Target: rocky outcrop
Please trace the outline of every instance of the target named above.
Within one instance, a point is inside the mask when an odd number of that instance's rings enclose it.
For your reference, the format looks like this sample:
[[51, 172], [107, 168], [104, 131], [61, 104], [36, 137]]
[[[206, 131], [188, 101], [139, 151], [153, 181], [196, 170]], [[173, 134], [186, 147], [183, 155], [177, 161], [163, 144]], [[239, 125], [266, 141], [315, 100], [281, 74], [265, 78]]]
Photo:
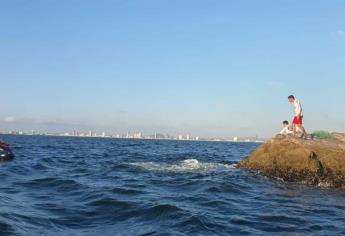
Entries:
[[298, 182], [312, 185], [327, 186], [332, 187], [345, 188], [345, 134], [333, 133], [335, 139], [331, 140], [304, 140], [288, 136], [278, 135], [261, 146], [256, 150], [247, 158], [239, 163], [239, 167], [257, 171], [267, 176], [281, 179], [285, 181], [294, 182]]
[[340, 141], [341, 141], [345, 142], [345, 134], [341, 133], [338, 133], [334, 132], [333, 134], [332, 132], [332, 136]]

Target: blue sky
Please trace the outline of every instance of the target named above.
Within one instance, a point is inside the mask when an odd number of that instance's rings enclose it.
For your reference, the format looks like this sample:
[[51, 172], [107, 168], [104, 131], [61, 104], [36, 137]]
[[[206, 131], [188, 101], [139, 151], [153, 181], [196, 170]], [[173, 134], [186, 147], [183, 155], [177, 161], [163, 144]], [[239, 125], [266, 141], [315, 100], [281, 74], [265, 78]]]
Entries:
[[19, 129], [29, 130], [34, 129], [45, 131], [94, 130], [114, 133], [130, 131], [184, 133], [205, 136], [251, 136], [256, 135], [267, 137], [279, 131], [283, 119], [292, 119], [293, 109], [287, 102], [287, 95], [294, 94], [300, 99], [304, 109], [307, 130], [321, 129], [345, 131], [345, 113], [343, 106], [345, 99], [345, 1], [279, 1], [177, 0], [109, 1], [63, 0], [55, 1], [35, 0], [31, 1], [3, 0], [0, 4], [0, 75], [2, 98], [0, 130]]

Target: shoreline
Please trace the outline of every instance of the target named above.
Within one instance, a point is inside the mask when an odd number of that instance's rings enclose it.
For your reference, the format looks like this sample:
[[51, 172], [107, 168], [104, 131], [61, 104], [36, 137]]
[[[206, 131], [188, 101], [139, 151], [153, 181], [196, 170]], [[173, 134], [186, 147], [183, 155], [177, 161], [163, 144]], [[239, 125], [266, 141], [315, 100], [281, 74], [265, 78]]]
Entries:
[[262, 144], [266, 142], [263, 140], [243, 140], [235, 141], [231, 140], [211, 139], [201, 139], [197, 140], [189, 139], [171, 139], [167, 138], [163, 139], [147, 138], [129, 138], [119, 137], [121, 138], [116, 137], [112, 137], [92, 136], [82, 136], [66, 135], [60, 134], [62, 135], [56, 134], [16, 134], [0, 133], [0, 135], [9, 136], [25, 136], [46, 137], [59, 137], [80, 138], [85, 138], [92, 139], [90, 138], [99, 139], [103, 139], [124, 140], [133, 140], [162, 141], [170, 141], [191, 142], [214, 142], [235, 143], [257, 143]]

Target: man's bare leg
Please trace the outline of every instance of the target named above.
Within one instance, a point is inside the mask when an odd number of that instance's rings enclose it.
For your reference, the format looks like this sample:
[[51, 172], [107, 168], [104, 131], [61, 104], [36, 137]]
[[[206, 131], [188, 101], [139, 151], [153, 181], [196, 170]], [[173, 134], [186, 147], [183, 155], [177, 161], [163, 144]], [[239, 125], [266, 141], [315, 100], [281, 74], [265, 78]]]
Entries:
[[298, 126], [302, 131], [303, 133], [301, 137], [302, 139], [303, 137], [306, 138], [308, 137], [308, 135], [303, 125], [298, 125]]
[[293, 124], [293, 134], [295, 137], [297, 133], [297, 129], [295, 124]]

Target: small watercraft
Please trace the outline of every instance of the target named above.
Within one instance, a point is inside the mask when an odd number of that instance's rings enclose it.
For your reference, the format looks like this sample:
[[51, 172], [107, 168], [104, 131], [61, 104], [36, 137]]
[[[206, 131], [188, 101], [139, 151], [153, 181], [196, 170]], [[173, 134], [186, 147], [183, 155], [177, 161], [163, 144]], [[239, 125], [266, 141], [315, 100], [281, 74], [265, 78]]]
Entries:
[[14, 157], [14, 155], [11, 150], [8, 144], [5, 143], [0, 141], [0, 161], [5, 161], [12, 160]]

